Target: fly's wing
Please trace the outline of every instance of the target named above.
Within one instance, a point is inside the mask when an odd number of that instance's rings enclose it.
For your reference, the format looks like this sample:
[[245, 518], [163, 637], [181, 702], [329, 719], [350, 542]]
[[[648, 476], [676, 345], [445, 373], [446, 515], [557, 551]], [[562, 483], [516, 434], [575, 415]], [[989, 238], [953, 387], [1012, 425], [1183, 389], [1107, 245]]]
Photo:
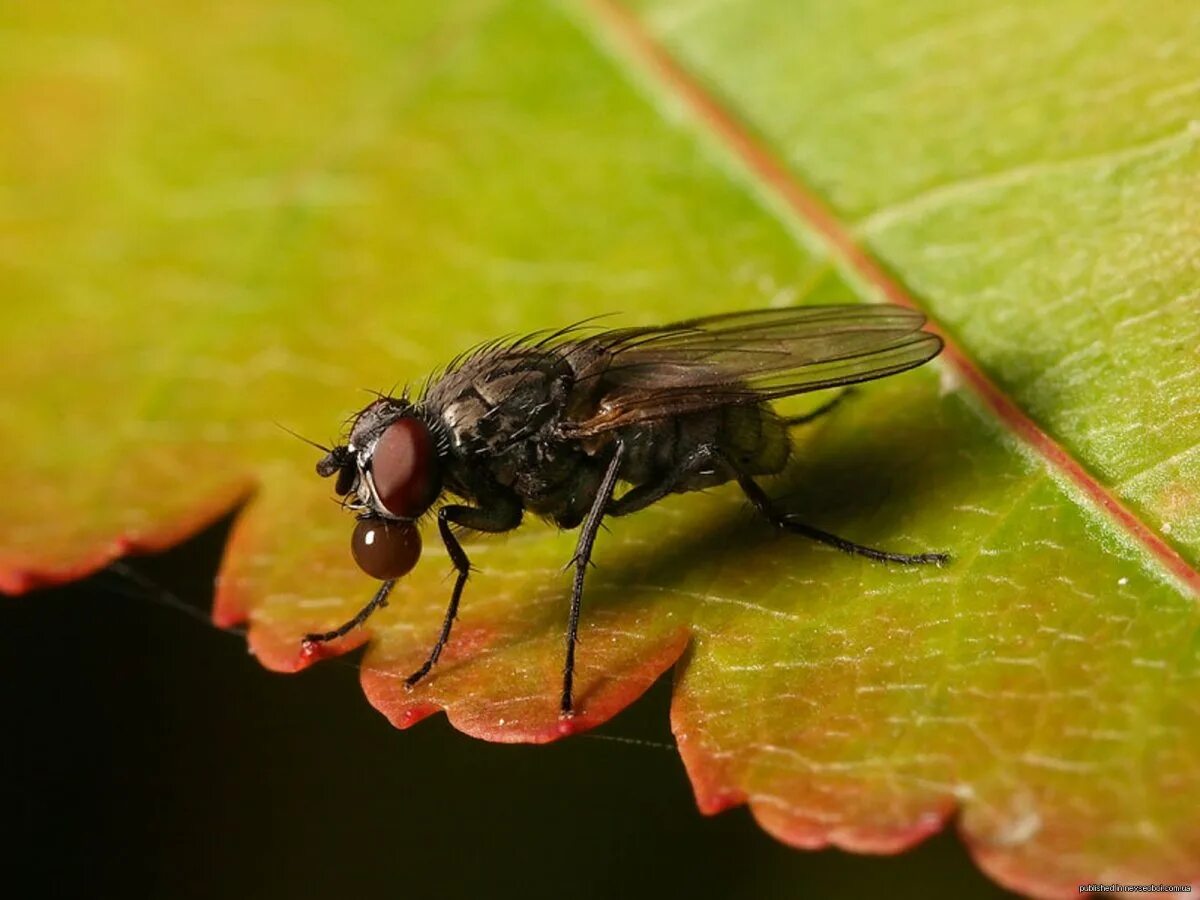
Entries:
[[936, 356], [943, 346], [939, 336], [920, 330], [926, 318], [919, 312], [895, 305], [840, 305], [733, 313], [685, 321], [658, 328], [631, 328], [601, 333], [573, 343], [567, 354], [581, 364], [575, 390], [590, 399], [562, 429], [567, 436], [584, 437], [638, 423], [730, 405], [758, 403], [801, 393], [877, 379], [913, 368]]

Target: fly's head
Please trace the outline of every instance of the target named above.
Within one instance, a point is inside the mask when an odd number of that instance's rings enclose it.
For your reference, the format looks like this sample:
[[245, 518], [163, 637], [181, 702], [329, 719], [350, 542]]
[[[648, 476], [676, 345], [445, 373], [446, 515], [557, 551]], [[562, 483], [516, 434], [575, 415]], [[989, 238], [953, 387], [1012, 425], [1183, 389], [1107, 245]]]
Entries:
[[381, 397], [357, 414], [346, 443], [332, 448], [317, 464], [317, 473], [323, 477], [336, 476], [335, 488], [347, 507], [358, 512], [359, 520], [350, 543], [355, 560], [366, 573], [382, 580], [396, 579], [412, 569], [420, 555], [420, 539], [414, 522], [430, 508], [442, 491], [441, 464], [434, 435], [412, 404], [402, 398]]

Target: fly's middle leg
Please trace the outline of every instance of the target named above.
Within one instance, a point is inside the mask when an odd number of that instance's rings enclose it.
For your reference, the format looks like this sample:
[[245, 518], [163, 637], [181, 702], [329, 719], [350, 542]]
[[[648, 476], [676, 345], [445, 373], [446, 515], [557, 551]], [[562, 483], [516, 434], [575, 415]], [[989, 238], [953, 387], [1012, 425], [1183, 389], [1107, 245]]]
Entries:
[[896, 553], [858, 544], [801, 522], [794, 515], [781, 512], [758, 484], [748, 476], [742, 475], [736, 479], [749, 500], [762, 515], [778, 528], [799, 534], [847, 553], [862, 556], [876, 561], [891, 562], [908, 565], [943, 564], [950, 560], [949, 554], [938, 552], [911, 554]]
[[643, 509], [686, 486], [688, 479], [704, 473], [710, 468], [725, 467], [726, 463], [713, 444], [703, 444], [695, 449], [658, 480], [633, 487], [620, 497], [612, 501], [607, 510], [608, 515], [623, 516]]
[[568, 624], [560, 712], [563, 717], [573, 716], [573, 684], [576, 648], [584, 582], [594, 544], [602, 519], [610, 504], [625, 451], [624, 443], [617, 441], [614, 452], [587, 516], [582, 525], [573, 560], [575, 570]]

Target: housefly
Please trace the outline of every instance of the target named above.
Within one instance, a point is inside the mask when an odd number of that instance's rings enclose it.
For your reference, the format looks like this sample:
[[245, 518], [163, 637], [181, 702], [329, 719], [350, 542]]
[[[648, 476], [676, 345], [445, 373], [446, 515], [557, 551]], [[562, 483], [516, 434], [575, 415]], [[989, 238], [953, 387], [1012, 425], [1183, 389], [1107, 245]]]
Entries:
[[343, 637], [384, 604], [395, 582], [416, 564], [421, 546], [414, 523], [448, 495], [436, 512], [437, 528], [457, 574], [441, 628], [425, 663], [405, 680], [410, 689], [431, 671], [448, 641], [471, 566], [455, 529], [495, 533], [516, 529], [527, 510], [565, 529], [580, 528], [574, 558], [560, 708], [562, 716], [572, 715], [576, 643], [586, 571], [602, 519], [637, 512], [667, 496], [736, 481], [757, 511], [775, 526], [850, 553], [897, 564], [940, 564], [949, 558], [943, 553], [902, 554], [860, 545], [804, 523], [779, 508], [755, 479], [782, 472], [792, 452], [788, 428], [813, 419], [833, 405], [791, 420], [775, 412], [771, 401], [797, 394], [877, 379], [921, 365], [940, 353], [942, 340], [923, 329], [922, 314], [896, 305], [837, 305], [742, 312], [692, 319], [664, 326], [592, 331], [580, 326], [488, 343], [458, 357], [414, 398], [380, 396], [357, 414], [344, 444], [331, 448], [317, 464], [318, 475], [336, 477], [335, 490], [359, 517], [351, 541], [353, 556], [365, 573], [383, 582], [367, 606], [339, 628], [305, 636], [306, 647]]

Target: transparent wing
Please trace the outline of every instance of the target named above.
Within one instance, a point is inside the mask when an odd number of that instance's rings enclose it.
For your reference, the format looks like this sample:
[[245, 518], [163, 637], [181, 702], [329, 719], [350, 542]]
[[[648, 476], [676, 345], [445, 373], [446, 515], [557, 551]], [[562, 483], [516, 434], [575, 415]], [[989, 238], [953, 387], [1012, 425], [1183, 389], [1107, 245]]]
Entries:
[[840, 305], [733, 313], [684, 321], [658, 328], [632, 328], [605, 332], [572, 342], [564, 350], [580, 364], [574, 420], [563, 429], [569, 436], [583, 437], [642, 422], [729, 405], [756, 403], [801, 393], [876, 379], [913, 368], [936, 356], [943, 346], [940, 337], [921, 330], [926, 318], [919, 312], [895, 305]]

